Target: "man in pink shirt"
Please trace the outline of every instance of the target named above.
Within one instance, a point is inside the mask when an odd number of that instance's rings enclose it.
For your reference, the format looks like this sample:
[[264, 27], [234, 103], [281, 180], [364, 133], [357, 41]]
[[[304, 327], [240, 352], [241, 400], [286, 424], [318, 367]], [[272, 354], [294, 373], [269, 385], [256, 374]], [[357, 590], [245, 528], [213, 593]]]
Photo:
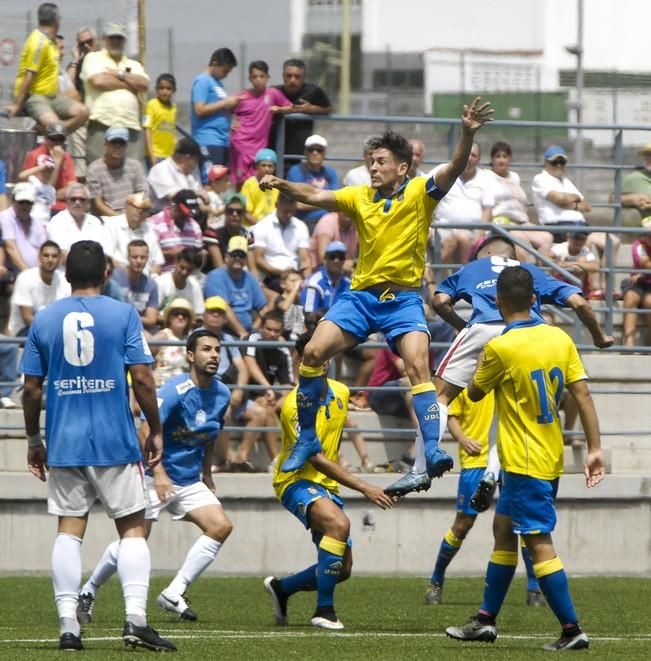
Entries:
[[201, 211], [196, 192], [189, 190], [181, 190], [173, 197], [171, 205], [165, 208], [159, 213], [151, 217], [150, 221], [157, 236], [165, 261], [161, 271], [173, 271], [177, 255], [185, 248], [193, 248], [199, 251], [202, 247], [202, 230], [196, 219]]
[[310, 254], [312, 262], [313, 270], [324, 263], [326, 247], [333, 241], [342, 241], [346, 246], [347, 259], [344, 264], [344, 271], [348, 274], [352, 273], [359, 248], [359, 242], [356, 230], [351, 219], [341, 212], [332, 212], [323, 215], [316, 225], [310, 240]]

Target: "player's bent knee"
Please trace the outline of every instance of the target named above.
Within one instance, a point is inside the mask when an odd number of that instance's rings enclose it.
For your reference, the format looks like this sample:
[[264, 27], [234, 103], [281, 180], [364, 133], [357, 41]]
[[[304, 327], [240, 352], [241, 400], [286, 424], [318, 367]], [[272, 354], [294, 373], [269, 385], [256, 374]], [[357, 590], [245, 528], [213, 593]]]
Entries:
[[302, 362], [306, 365], [312, 367], [317, 367], [325, 361], [325, 354], [322, 348], [312, 341], [305, 346]]
[[214, 522], [205, 532], [205, 535], [221, 543], [225, 542], [230, 535], [233, 529], [233, 525], [229, 519], [225, 518], [223, 520]]

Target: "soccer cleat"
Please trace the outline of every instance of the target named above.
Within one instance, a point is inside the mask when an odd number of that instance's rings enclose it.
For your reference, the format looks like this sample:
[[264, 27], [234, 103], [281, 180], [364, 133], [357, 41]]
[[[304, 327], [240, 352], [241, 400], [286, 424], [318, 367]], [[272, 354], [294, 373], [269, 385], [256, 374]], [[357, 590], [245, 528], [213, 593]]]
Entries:
[[543, 646], [543, 650], [552, 652], [559, 651], [568, 651], [586, 649], [589, 647], [589, 640], [587, 636], [584, 632], [579, 631], [579, 634], [567, 636], [563, 634], [554, 642]]
[[470, 501], [471, 506], [478, 512], [485, 512], [490, 506], [496, 490], [497, 482], [489, 476], [481, 479]]
[[77, 619], [80, 624], [90, 624], [92, 620], [95, 598], [91, 593], [79, 594], [77, 609]]
[[283, 472], [292, 472], [301, 468], [309, 459], [309, 458], [322, 451], [321, 443], [314, 437], [307, 441], [298, 440], [294, 446], [288, 459], [285, 460], [281, 467]]
[[426, 471], [430, 478], [437, 478], [442, 476], [446, 472], [450, 471], [453, 467], [454, 463], [452, 458], [443, 450], [437, 447], [434, 451], [426, 454]]
[[425, 595], [425, 605], [438, 605], [442, 603], [442, 584], [437, 582], [432, 582], [430, 586]]
[[328, 630], [335, 630], [339, 631], [344, 629], [344, 625], [337, 617], [333, 608], [329, 607], [330, 608], [317, 608], [311, 620], [311, 624], [316, 627]]
[[383, 490], [386, 494], [393, 497], [402, 497], [412, 492], [427, 491], [431, 485], [431, 479], [427, 473], [417, 473], [409, 472]]
[[277, 625], [286, 626], [288, 622], [287, 610], [288, 596], [283, 593], [280, 586], [280, 580], [272, 576], [270, 576], [264, 579], [264, 587], [265, 589], [271, 597], [273, 603], [275, 619]]
[[458, 640], [469, 641], [490, 642], [494, 642], [497, 637], [496, 625], [492, 624], [481, 624], [475, 615], [461, 627], [450, 627], [446, 628], [445, 632], [448, 637]]
[[529, 590], [527, 594], [527, 598], [526, 602], [527, 606], [534, 607], [542, 607], [546, 606], [546, 601], [541, 591], [535, 590]]
[[134, 648], [139, 647], [143, 647], [152, 651], [169, 652], [177, 651], [176, 646], [171, 642], [159, 636], [158, 632], [148, 625], [142, 626], [138, 626], [131, 622], [126, 621], [124, 625], [123, 630], [122, 638], [126, 646]]
[[79, 637], [70, 632], [64, 632], [59, 639], [59, 649], [67, 651], [79, 651], [84, 650], [80, 635]]
[[184, 595], [176, 595], [166, 594], [164, 590], [159, 595], [157, 599], [157, 604], [162, 610], [179, 615], [181, 619], [192, 621], [196, 621], [199, 617], [190, 607], [191, 601]]

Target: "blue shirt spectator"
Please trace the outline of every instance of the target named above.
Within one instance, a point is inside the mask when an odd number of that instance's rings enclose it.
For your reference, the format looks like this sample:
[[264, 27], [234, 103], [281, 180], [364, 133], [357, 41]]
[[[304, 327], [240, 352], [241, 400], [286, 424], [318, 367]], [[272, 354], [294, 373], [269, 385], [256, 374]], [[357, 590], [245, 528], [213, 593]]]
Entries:
[[350, 289], [351, 280], [343, 272], [343, 266], [346, 259], [346, 247], [344, 243], [339, 241], [333, 241], [326, 248], [324, 265], [306, 280], [301, 296], [301, 302], [304, 307], [305, 314], [316, 313], [323, 314], [329, 310], [335, 302], [342, 294]]

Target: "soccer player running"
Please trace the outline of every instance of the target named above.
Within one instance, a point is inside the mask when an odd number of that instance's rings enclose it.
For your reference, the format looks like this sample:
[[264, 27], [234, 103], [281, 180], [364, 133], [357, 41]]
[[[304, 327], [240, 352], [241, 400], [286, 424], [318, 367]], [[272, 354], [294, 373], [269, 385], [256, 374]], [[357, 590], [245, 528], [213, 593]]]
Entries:
[[[408, 177], [413, 148], [403, 136], [390, 132], [367, 141], [370, 161], [371, 186], [346, 187], [336, 191], [320, 190], [306, 184], [288, 182], [268, 174], [259, 182], [262, 189], [276, 188], [283, 194], [302, 203], [346, 214], [354, 221], [359, 236], [360, 248], [358, 261], [350, 291], [343, 294], [321, 321], [306, 348], [300, 367], [297, 399], [300, 430], [296, 445], [282, 467], [285, 471], [297, 470], [312, 456], [320, 452], [321, 447], [315, 427], [316, 415], [325, 380], [323, 364], [335, 355], [363, 341], [373, 332], [382, 331], [390, 347], [403, 358], [412, 389], [413, 405], [424, 441], [427, 477], [439, 477], [453, 466], [452, 458], [438, 447], [439, 417], [435, 388], [429, 373], [429, 337], [422, 301], [419, 294], [424, 270], [425, 252], [432, 212], [466, 166], [475, 134], [491, 117], [494, 111], [477, 96], [470, 106], [463, 107], [461, 136], [452, 160], [439, 170], [435, 178]], [[422, 487], [429, 488], [431, 481]]]
[[[496, 305], [496, 289], [497, 275], [506, 267], [520, 264], [515, 258], [515, 246], [509, 239], [499, 236], [489, 236], [477, 249], [476, 258], [438, 285], [431, 304], [442, 319], [457, 329], [459, 333], [441, 362], [434, 381], [437, 391], [440, 419], [438, 443], [446, 429], [448, 406], [468, 384], [475, 370], [480, 352], [489, 340], [501, 334], [504, 328], [504, 322]], [[533, 275], [536, 300], [532, 308], [532, 316], [541, 320], [541, 304], [548, 303], [573, 309], [592, 336], [595, 347], [606, 348], [613, 344], [615, 339], [604, 334], [589, 304], [579, 288], [551, 276], [532, 264], [522, 264]], [[386, 488], [386, 492], [394, 496], [403, 496], [412, 491], [420, 490], [430, 479], [425, 469], [425, 455], [417, 442], [415, 462], [411, 471]], [[472, 504], [477, 511], [485, 511], [489, 506], [495, 490], [500, 468], [496, 449], [492, 448], [489, 453], [487, 469]], [[472, 313], [468, 323], [454, 311], [454, 303], [463, 299], [472, 305]]]
[[477, 402], [494, 389], [498, 414], [498, 447], [504, 473], [504, 481], [494, 519], [494, 549], [487, 569], [483, 603], [477, 614], [461, 627], [447, 627], [446, 635], [461, 640], [492, 642], [498, 637], [495, 623], [515, 572], [517, 561], [517, 535], [522, 535], [532, 556], [535, 572], [548, 604], [562, 627], [559, 639], [543, 647], [550, 652], [588, 648], [589, 641], [579, 624], [569, 590], [567, 575], [553, 545], [551, 534], [556, 524], [555, 500], [559, 478], [563, 471], [564, 445], [557, 407], [564, 385], [576, 401], [588, 446], [585, 471], [586, 487], [594, 487], [601, 482], [605, 474], [597, 415], [586, 381], [586, 375], [574, 343], [564, 331], [547, 325], [529, 313], [536, 300], [531, 272], [520, 266], [506, 267], [497, 279], [497, 304], [507, 325], [501, 335], [491, 340], [484, 349], [483, 359], [468, 389], [468, 398]]
[[[161, 511], [167, 510], [174, 519], [193, 522], [203, 533], [188, 552], [182, 566], [170, 584], [158, 595], [157, 602], [161, 609], [178, 615], [183, 619], [195, 621], [198, 617], [185, 593], [188, 588], [213, 562], [232, 530], [232, 526], [214, 492], [214, 485], [210, 468], [213, 445], [224, 424], [224, 415], [230, 401], [230, 391], [216, 377], [219, 364], [221, 343], [219, 337], [211, 331], [200, 328], [187, 338], [186, 350], [191, 372], [173, 376], [158, 391], [159, 412], [163, 429], [164, 447], [162, 459], [145, 477], [146, 504], [145, 517], [145, 531], [148, 539], [154, 521], [158, 520]], [[91, 623], [97, 591], [115, 572], [119, 546], [117, 540], [108, 546], [98, 564], [80, 592], [78, 614], [79, 621], [84, 624]], [[144, 424], [140, 435], [148, 432]]]
[[[297, 471], [284, 472], [281, 466], [295, 444], [299, 425], [298, 388], [294, 388], [287, 396], [281, 410], [281, 450], [273, 478], [273, 487], [283, 506], [301, 521], [305, 528], [311, 530], [313, 541], [318, 550], [317, 563], [297, 573], [281, 579], [269, 575], [263, 585], [272, 598], [277, 625], [288, 625], [287, 606], [289, 597], [299, 591], [317, 591], [316, 609], [310, 622], [314, 626], [329, 630], [341, 630], [345, 628], [334, 611], [334, 591], [337, 583], [345, 580], [350, 576], [352, 565], [351, 541], [349, 537], [350, 522], [343, 510], [344, 504], [337, 492], [340, 484], [360, 492], [382, 509], [392, 508], [393, 501], [381, 488], [370, 484], [350, 474], [337, 463], [339, 448], [348, 410], [349, 390], [344, 384], [332, 379], [324, 379], [318, 395], [316, 417], [316, 432], [321, 440], [322, 449]], [[298, 339], [296, 347], [300, 357], [310, 336], [305, 334]]]
[[[482, 477], [487, 464], [489, 441], [495, 409], [494, 393], [489, 392], [485, 398], [476, 403], [469, 400], [465, 389], [449, 407], [448, 430], [458, 443], [461, 468], [458, 483], [455, 520], [442, 540], [431, 579], [430, 586], [425, 595], [425, 603], [429, 605], [440, 605], [443, 601], [443, 587], [447, 568], [460, 549], [469, 532], [473, 527], [479, 511], [473, 507], [472, 498]], [[522, 543], [522, 556], [525, 564], [527, 576], [527, 605], [536, 607], [546, 605], [534, 573], [531, 556], [526, 546]]]
[[[134, 307], [100, 295], [106, 272], [106, 259], [99, 242], [80, 241], [72, 245], [66, 263], [66, 277], [72, 288], [72, 296], [53, 303], [33, 318], [20, 367], [25, 376], [23, 404], [28, 447], [27, 458], [30, 472], [45, 482], [48, 467], [48, 512], [58, 516], [58, 530], [52, 553], [53, 588], [60, 624], [60, 650], [83, 650], [76, 612], [81, 574], [81, 547], [91, 506], [99, 498], [108, 516], [113, 519], [120, 539], [117, 555], [117, 570], [123, 590], [126, 615], [122, 638], [127, 644], [157, 651], [173, 651], [177, 648], [147, 625], [146, 608], [150, 569], [150, 554], [145, 538], [144, 512], [145, 504], [140, 462], [141, 454], [150, 470], [161, 461], [162, 439], [153, 377], [149, 365], [154, 362], [144, 337], [142, 324]], [[149, 433], [139, 446], [128, 397], [127, 371], [137, 401], [149, 425]], [[46, 448], [38, 431], [44, 382], [46, 376]]]

